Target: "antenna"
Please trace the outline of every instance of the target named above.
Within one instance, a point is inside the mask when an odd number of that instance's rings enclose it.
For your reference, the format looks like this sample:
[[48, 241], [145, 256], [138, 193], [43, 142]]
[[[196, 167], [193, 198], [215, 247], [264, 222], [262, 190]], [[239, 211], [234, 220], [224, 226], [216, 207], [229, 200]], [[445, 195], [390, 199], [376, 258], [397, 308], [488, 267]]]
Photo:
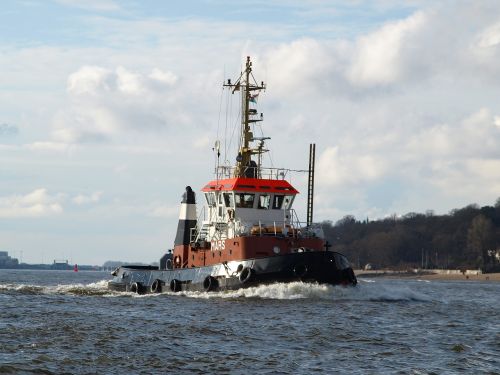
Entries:
[[220, 151], [220, 141], [216, 139], [213, 150], [215, 151], [217, 156], [216, 167], [216, 178], [218, 181], [219, 177], [218, 178], [219, 171], [218, 173], [219, 169]]

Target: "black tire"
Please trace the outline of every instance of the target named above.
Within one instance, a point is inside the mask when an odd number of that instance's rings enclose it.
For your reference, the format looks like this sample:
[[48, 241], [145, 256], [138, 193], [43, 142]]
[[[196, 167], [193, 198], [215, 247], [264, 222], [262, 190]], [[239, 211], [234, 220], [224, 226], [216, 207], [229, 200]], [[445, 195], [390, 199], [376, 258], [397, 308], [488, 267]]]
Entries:
[[244, 267], [241, 271], [239, 277], [239, 279], [240, 283], [244, 284], [250, 282], [254, 279], [255, 272], [252, 268], [248, 267]]
[[144, 292], [144, 290], [142, 284], [138, 282], [135, 282], [130, 285], [130, 292], [139, 294], [143, 294]]
[[218, 288], [218, 281], [212, 276], [208, 276], [204, 279], [203, 286], [204, 290], [207, 292], [212, 291]]
[[181, 291], [182, 287], [181, 286], [181, 281], [176, 279], [172, 279], [170, 283], [170, 290], [175, 293]]
[[307, 276], [308, 270], [307, 266], [306, 265], [302, 263], [299, 263], [295, 265], [293, 269], [293, 274], [297, 277], [301, 278], [301, 279]]
[[158, 279], [154, 280], [150, 288], [152, 294], [153, 293], [161, 293], [162, 291], [162, 286], [164, 285], [163, 281], [162, 281]]

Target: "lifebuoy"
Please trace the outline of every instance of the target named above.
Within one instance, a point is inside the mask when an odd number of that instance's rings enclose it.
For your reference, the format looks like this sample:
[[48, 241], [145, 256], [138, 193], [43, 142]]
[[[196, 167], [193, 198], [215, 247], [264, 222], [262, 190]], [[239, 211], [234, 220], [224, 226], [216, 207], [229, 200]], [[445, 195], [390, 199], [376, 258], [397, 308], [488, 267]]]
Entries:
[[294, 266], [293, 271], [294, 275], [302, 279], [303, 278], [307, 275], [308, 271], [308, 269], [306, 265], [302, 263], [299, 263]]
[[181, 291], [181, 281], [176, 279], [172, 279], [170, 283], [170, 290], [175, 293]]
[[135, 282], [130, 285], [130, 292], [139, 294], [143, 294], [144, 290], [142, 284], [138, 282]]
[[166, 262], [166, 269], [169, 270], [173, 269], [173, 264], [172, 259], [167, 259]]
[[239, 277], [239, 281], [243, 284], [252, 281], [252, 280], [254, 276], [255, 272], [252, 268], [248, 267], [244, 267], [241, 271]]
[[203, 284], [204, 290], [208, 292], [211, 291], [215, 290], [218, 286], [218, 281], [212, 276], [207, 276], [204, 280]]
[[150, 288], [152, 293], [161, 293], [162, 291], [162, 285], [164, 284], [162, 280], [157, 279], [155, 280], [154, 280]]

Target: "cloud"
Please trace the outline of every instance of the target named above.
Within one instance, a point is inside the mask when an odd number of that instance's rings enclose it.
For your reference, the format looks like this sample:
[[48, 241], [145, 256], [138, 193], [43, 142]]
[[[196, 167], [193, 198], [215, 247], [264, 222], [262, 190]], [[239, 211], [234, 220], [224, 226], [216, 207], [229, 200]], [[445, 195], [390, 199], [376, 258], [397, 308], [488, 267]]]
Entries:
[[324, 186], [347, 185], [365, 183], [374, 180], [383, 176], [385, 171], [384, 171], [386, 164], [384, 159], [375, 157], [373, 153], [369, 153], [358, 155], [354, 154], [341, 155], [338, 146], [326, 148], [319, 157], [317, 170], [320, 181]]
[[114, 71], [97, 66], [85, 66], [68, 76], [67, 87], [70, 103], [69, 107], [58, 111], [54, 117], [52, 135], [56, 141], [71, 143], [91, 143], [107, 141], [127, 131], [149, 131], [164, 127], [179, 114], [172, 113], [161, 107], [166, 103], [172, 102], [169, 98], [171, 88], [176, 84], [177, 78], [173, 73], [155, 68], [148, 74], [143, 74], [130, 71], [119, 65]]
[[402, 54], [402, 49], [408, 44], [413, 43], [412, 37], [420, 31], [425, 25], [426, 21], [426, 15], [422, 12], [416, 12], [415, 14], [403, 20], [386, 24], [378, 30], [370, 34], [359, 38], [356, 43], [352, 59], [347, 73], [349, 81], [355, 85], [368, 86], [381, 84], [381, 85], [394, 83], [402, 76], [405, 65]]
[[155, 68], [147, 75], [134, 72], [128, 70], [122, 66], [118, 66], [114, 71], [97, 66], [83, 66], [68, 77], [67, 90], [71, 95], [98, 95], [109, 94], [114, 95], [118, 94], [129, 95], [137, 95], [151, 92], [154, 87], [161, 85], [165, 88], [172, 86], [177, 82], [177, 77], [171, 72], [162, 70]]
[[39, 188], [25, 195], [15, 195], [0, 197], [0, 218], [12, 218], [35, 217], [42, 217], [60, 214], [63, 212], [63, 208], [62, 204], [63, 196], [59, 194], [55, 195], [50, 195], [45, 188]]
[[425, 118], [420, 119], [409, 129], [402, 129], [388, 137], [384, 131], [366, 138], [356, 137], [356, 133], [348, 133], [338, 141], [338, 146], [327, 147], [319, 155], [317, 166], [317, 189], [322, 208], [317, 211], [325, 215], [339, 214], [339, 207], [344, 207], [362, 217], [368, 212], [377, 212], [382, 216], [396, 212], [415, 211], [418, 206], [440, 210], [447, 207], [457, 206], [457, 202], [469, 203], [477, 199], [478, 194], [487, 196], [490, 203], [496, 199], [500, 186], [500, 129], [495, 123], [496, 116], [489, 108], [480, 108], [461, 119], [448, 123], [425, 123]]
[[490, 48], [498, 46], [500, 43], [500, 22], [489, 26], [479, 33], [478, 38], [478, 46], [482, 48]]
[[79, 205], [83, 205], [91, 203], [98, 203], [102, 195], [102, 192], [98, 191], [100, 192], [94, 192], [90, 195], [86, 195], [80, 194], [74, 197], [72, 200], [75, 204]]

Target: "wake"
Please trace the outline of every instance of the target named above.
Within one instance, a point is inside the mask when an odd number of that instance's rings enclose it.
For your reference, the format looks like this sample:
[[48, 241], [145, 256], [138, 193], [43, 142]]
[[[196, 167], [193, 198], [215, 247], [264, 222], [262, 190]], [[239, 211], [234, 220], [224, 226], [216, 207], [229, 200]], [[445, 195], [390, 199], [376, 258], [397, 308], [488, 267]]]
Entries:
[[255, 299], [288, 300], [306, 299], [317, 300], [346, 301], [393, 302], [412, 301], [426, 302], [432, 300], [424, 294], [417, 292], [406, 286], [390, 284], [366, 279], [361, 279], [356, 287], [348, 286], [334, 286], [322, 284], [297, 282], [285, 283], [277, 283], [246, 288], [231, 291], [209, 292], [195, 292], [185, 291], [174, 293], [169, 291], [158, 294], [139, 295], [131, 292], [118, 292], [109, 290], [107, 286], [108, 280], [103, 280], [87, 284], [74, 284], [47, 286], [24, 284], [0, 284], [0, 294], [45, 295], [60, 295], [146, 298], [166, 297], [170, 298], [179, 296], [196, 299], [241, 299], [250, 298]]
[[421, 293], [414, 291], [408, 287], [397, 285], [386, 285], [370, 280], [366, 284], [362, 281], [356, 287], [348, 286], [334, 286], [322, 284], [297, 282], [287, 283], [277, 283], [241, 289], [233, 291], [209, 292], [182, 292], [174, 294], [181, 295], [191, 298], [211, 299], [212, 298], [234, 299], [243, 298], [252, 298], [286, 300], [306, 299], [321, 300], [346, 301], [396, 302], [407, 301], [432, 301], [429, 297]]
[[48, 285], [18, 284], [10, 283], [4, 284], [0, 284], [0, 293], [13, 294], [11, 293], [26, 295], [73, 295], [102, 296], [110, 294], [113, 294], [107, 287], [108, 280], [102, 280], [94, 283], [84, 284], [79, 283], [75, 284], [59, 285], [52, 286]]

